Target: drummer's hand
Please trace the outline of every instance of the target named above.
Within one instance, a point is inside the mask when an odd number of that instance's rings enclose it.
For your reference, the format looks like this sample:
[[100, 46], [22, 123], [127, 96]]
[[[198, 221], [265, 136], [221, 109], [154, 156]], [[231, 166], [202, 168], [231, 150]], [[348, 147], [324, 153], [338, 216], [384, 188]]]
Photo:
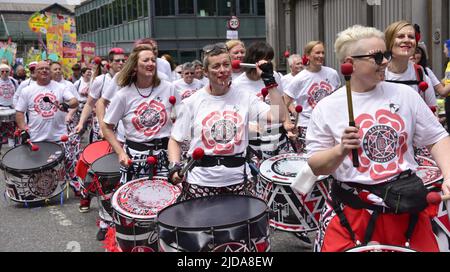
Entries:
[[341, 138], [340, 148], [342, 156], [343, 155], [347, 155], [352, 149], [356, 149], [360, 147], [359, 131], [359, 127], [347, 127], [344, 131], [344, 132]]
[[129, 167], [130, 165], [128, 163], [130, 159], [128, 156], [125, 152], [123, 152], [119, 154], [118, 157], [120, 165], [124, 166], [125, 167]]
[[75, 126], [75, 132], [77, 133], [81, 133], [81, 132], [83, 129], [83, 125], [79, 123]]
[[293, 137], [296, 137], [297, 133], [297, 127], [293, 124], [290, 122], [284, 122], [283, 125], [284, 129], [289, 133], [287, 134], [289, 138], [293, 139]]
[[450, 193], [450, 178], [446, 178], [448, 179], [445, 179], [442, 185], [442, 188], [441, 186], [444, 195], [449, 195]]
[[172, 184], [176, 185], [177, 184], [181, 183], [182, 182], [182, 178], [178, 175], [178, 172], [176, 172], [172, 175], [171, 180]]

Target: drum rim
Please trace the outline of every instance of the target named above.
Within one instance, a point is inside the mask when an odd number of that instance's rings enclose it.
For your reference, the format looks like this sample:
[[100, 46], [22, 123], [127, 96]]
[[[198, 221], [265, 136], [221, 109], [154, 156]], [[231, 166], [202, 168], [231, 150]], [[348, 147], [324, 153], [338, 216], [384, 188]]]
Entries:
[[375, 244], [371, 245], [364, 245], [353, 247], [345, 251], [346, 252], [368, 252], [366, 251], [359, 251], [358, 249], [370, 248], [377, 249], [377, 248], [384, 249], [400, 249], [403, 251], [393, 251], [396, 252], [417, 252], [417, 251], [407, 247], [395, 245], [379, 244]]
[[[85, 146], [81, 152], [80, 151], [80, 156], [82, 160], [85, 164], [89, 166], [93, 164], [93, 162], [99, 158], [95, 159], [92, 163], [90, 163], [85, 159], [84, 154], [85, 151], [88, 147], [97, 143], [103, 142], [107, 142], [109, 145], [110, 146], [109, 142], [105, 140], [99, 140], [101, 141], [96, 141], [89, 144]], [[112, 148], [109, 153], [103, 155], [109, 155], [107, 154], [113, 153]]]
[[90, 171], [91, 169], [93, 173], [99, 175], [97, 174], [101, 174], [103, 176], [117, 176], [117, 175], [121, 176], [120, 169], [120, 163], [117, 172], [108, 172], [94, 171], [93, 167], [95, 163], [96, 162], [101, 159], [112, 154], [116, 155], [117, 158], [117, 154], [115, 152], [111, 152], [107, 154], [105, 154], [99, 158], [93, 161], [89, 168]]
[[[181, 227], [173, 226], [163, 223], [159, 221], [159, 217], [162, 212], [176, 205], [180, 205], [183, 203], [193, 200], [194, 199], [189, 199], [178, 202], [166, 207], [158, 212], [156, 222], [158, 226], [161, 226], [167, 229], [174, 230], [179, 231], [177, 230], [188, 231], [199, 231], [207, 229], [206, 227]], [[270, 210], [266, 203], [266, 209], [260, 214], [256, 216], [246, 220], [228, 224], [216, 226], [212, 226], [208, 227], [209, 229], [220, 230], [233, 227], [239, 226], [243, 223], [249, 222], [251, 223], [255, 222], [259, 220], [265, 216], [267, 216], [268, 226], [269, 228], [269, 222], [270, 218], [269, 214]], [[265, 203], [265, 201], [257, 197], [253, 196], [245, 195], [227, 194], [223, 194], [219, 196], [230, 196], [245, 197], [255, 199], [261, 202]], [[204, 196], [202, 197], [195, 198], [195, 200], [211, 198], [216, 196]]]
[[[64, 148], [60, 145], [56, 143], [48, 141], [42, 141], [40, 142], [35, 142], [33, 143], [38, 145], [43, 143], [47, 143], [58, 146], [61, 148], [61, 153], [59, 157], [55, 160], [41, 167], [34, 168], [28, 169], [21, 169], [13, 168], [6, 166], [3, 162], [4, 157], [10, 152], [14, 150], [14, 148], [13, 148], [9, 150], [2, 156], [2, 160], [0, 160], [0, 168], [6, 170], [4, 171], [10, 173], [27, 174], [31, 174], [39, 171], [43, 171], [48, 170], [53, 168], [59, 164], [63, 161], [65, 156], [65, 152]], [[24, 145], [20, 145], [18, 146], [22, 146]]]
[[[126, 185], [131, 183], [132, 182], [143, 180], [149, 180], [149, 178], [147, 177], [143, 177], [138, 179], [132, 180], [124, 184], [117, 189], [114, 193], [111, 198], [111, 206], [113, 210], [113, 212], [115, 212], [121, 215], [126, 218], [143, 221], [145, 220], [149, 221], [154, 221], [157, 217], [159, 213], [159, 210], [154, 216], [153, 214], [151, 218], [148, 216], [145, 217], [141, 215], [134, 215], [137, 217], [132, 217], [128, 215], [125, 215], [124, 212], [128, 213], [128, 212], [119, 207], [117, 203], [117, 195], [120, 190]], [[153, 176], [153, 178], [157, 178], [162, 179], [166, 181], [173, 186], [179, 189], [180, 195], [179, 193], [173, 204], [169, 205], [170, 206], [176, 203], [176, 199], [181, 195], [182, 191], [178, 186], [174, 185], [169, 182], [167, 177], [163, 176]], [[120, 210], [116, 209], [120, 208]], [[167, 207], [163, 208], [164, 209]]]

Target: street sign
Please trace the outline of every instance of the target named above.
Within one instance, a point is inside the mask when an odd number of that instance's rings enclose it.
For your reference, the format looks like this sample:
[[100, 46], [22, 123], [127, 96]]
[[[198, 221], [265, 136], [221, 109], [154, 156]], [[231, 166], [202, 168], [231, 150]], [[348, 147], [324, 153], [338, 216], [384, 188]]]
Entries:
[[228, 20], [228, 24], [227, 25], [230, 30], [238, 30], [240, 26], [240, 22], [238, 18], [236, 16], [232, 16], [230, 20]]

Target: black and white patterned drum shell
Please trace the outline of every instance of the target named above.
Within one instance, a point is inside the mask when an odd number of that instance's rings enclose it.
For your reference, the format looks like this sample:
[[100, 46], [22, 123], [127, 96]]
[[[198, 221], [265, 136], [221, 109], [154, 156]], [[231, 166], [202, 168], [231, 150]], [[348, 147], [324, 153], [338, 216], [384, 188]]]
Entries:
[[121, 250], [125, 252], [140, 251], [158, 251], [157, 243], [158, 239], [156, 229], [156, 224], [155, 220], [158, 212], [162, 209], [174, 203], [181, 193], [181, 189], [177, 186], [170, 184], [165, 177], [154, 176], [152, 180], [145, 178], [130, 181], [119, 188], [114, 194], [111, 200], [113, 211], [113, 218], [116, 225], [116, 239]]
[[373, 244], [375, 245], [371, 245], [359, 246], [346, 250], [346, 252], [418, 252], [410, 248], [397, 246], [389, 245], [377, 244]]
[[8, 107], [1, 107], [0, 105], [0, 123], [5, 122], [11, 122], [15, 121], [15, 116], [16, 110]]
[[180, 202], [164, 209], [158, 214], [158, 224], [159, 250], [165, 252], [270, 252], [270, 240], [269, 217], [267, 205], [261, 199], [249, 196], [239, 195], [218, 195], [198, 198]]
[[4, 175], [6, 183], [6, 194], [12, 200], [18, 202], [36, 202], [46, 200], [54, 197], [60, 194], [65, 188], [66, 184], [65, 182], [64, 151], [63, 147], [55, 143], [47, 142], [33, 143], [39, 146], [39, 151], [32, 151], [28, 145], [21, 145], [14, 148], [5, 153], [2, 159], [1, 167], [4, 171]]

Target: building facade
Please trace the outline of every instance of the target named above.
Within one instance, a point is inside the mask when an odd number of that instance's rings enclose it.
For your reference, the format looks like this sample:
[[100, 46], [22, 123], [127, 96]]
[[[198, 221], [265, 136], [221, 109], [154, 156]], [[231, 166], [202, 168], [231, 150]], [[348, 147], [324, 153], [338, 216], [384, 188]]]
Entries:
[[180, 63], [200, 58], [201, 49], [204, 45], [226, 40], [227, 22], [233, 14], [240, 19], [239, 38], [248, 44], [254, 41], [265, 40], [266, 36], [265, 21], [265, 0], [92, 0], [84, 2], [75, 8], [78, 40], [96, 42], [96, 55], [106, 55], [110, 48], [118, 46], [130, 51], [135, 40], [140, 38], [151, 37], [158, 41], [160, 54], [169, 53]]
[[326, 65], [337, 69], [339, 66], [334, 53], [334, 43], [337, 33], [354, 24], [373, 26], [383, 31], [391, 22], [404, 19], [421, 26], [422, 40], [427, 44], [430, 65], [437, 76], [443, 76], [443, 67], [448, 62], [442, 52], [444, 42], [450, 38], [449, 26], [450, 22], [450, 9], [448, 0], [322, 0], [266, 0], [266, 10], [272, 10], [266, 14], [267, 41], [274, 46], [276, 54], [276, 61], [280, 70], [285, 69], [286, 61], [282, 53], [286, 50], [302, 54], [304, 45], [310, 40], [323, 40], [326, 46]]

